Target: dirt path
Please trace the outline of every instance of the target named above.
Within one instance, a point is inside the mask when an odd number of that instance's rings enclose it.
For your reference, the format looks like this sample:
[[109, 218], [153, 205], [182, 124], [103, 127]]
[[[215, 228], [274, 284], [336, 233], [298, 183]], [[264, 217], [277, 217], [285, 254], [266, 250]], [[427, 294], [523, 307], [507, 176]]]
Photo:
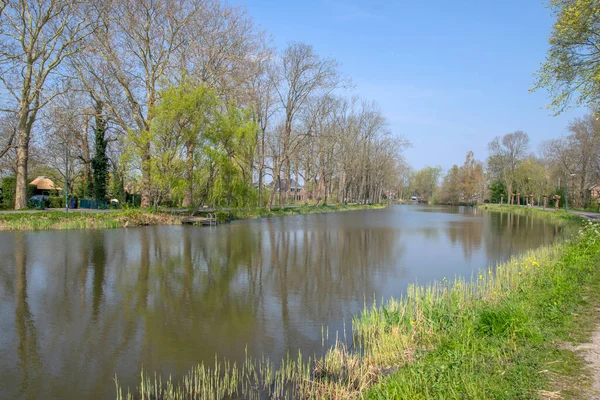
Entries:
[[574, 347], [573, 350], [583, 355], [590, 371], [592, 384], [591, 383], [590, 391], [586, 397], [593, 400], [600, 400], [600, 326], [597, 326], [592, 335], [590, 343], [585, 343]]

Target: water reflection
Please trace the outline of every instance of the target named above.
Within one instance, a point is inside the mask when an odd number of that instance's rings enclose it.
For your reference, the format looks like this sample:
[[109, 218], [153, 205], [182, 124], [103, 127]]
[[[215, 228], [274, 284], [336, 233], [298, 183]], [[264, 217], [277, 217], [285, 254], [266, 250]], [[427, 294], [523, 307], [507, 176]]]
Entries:
[[115, 372], [123, 384], [135, 387], [140, 367], [177, 377], [199, 361], [213, 362], [215, 354], [239, 361], [247, 349], [252, 356], [264, 354], [278, 359], [301, 348], [305, 355], [321, 351], [321, 329], [324, 324], [335, 330], [350, 324], [351, 316], [361, 309], [366, 299], [399, 295], [409, 284], [458, 274], [469, 275], [479, 268], [550, 241], [561, 234], [563, 228], [522, 216], [482, 213], [472, 209], [452, 208], [395, 207], [388, 210], [290, 217], [238, 223], [215, 228], [175, 227], [151, 227], [136, 229], [23, 233], [0, 233], [0, 351], [0, 392], [10, 398], [113, 398]]

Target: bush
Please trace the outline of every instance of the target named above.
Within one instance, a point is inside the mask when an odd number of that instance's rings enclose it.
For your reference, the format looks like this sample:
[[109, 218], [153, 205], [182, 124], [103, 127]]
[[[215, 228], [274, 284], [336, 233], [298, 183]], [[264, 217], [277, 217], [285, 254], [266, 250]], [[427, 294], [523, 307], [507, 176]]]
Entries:
[[48, 207], [51, 208], [65, 208], [65, 198], [61, 196], [50, 196], [48, 199]]
[[28, 184], [27, 187], [27, 199], [29, 199], [36, 194], [37, 188], [37, 186], [35, 185]]
[[13, 175], [2, 179], [2, 202], [1, 207], [7, 209], [14, 209], [15, 202], [16, 184], [16, 179]]

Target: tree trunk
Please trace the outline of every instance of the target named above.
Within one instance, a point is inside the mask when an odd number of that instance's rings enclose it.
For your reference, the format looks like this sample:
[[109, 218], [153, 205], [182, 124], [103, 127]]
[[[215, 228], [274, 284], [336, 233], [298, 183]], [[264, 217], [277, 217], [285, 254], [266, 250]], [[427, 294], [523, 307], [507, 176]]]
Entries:
[[151, 202], [150, 187], [151, 181], [150, 150], [150, 144], [143, 144], [142, 155], [142, 185], [141, 202], [140, 206], [144, 208], [151, 206]]
[[15, 202], [15, 210], [23, 209], [27, 207], [27, 190], [28, 156], [30, 137], [30, 130], [31, 128], [27, 120], [27, 111], [22, 110], [19, 117], [18, 130], [17, 157], [16, 185]]
[[267, 205], [267, 210], [271, 212], [273, 202], [274, 200], [277, 189], [277, 184], [280, 184], [280, 165], [278, 165], [276, 156], [274, 156], [273, 159], [273, 178], [274, 176], [273, 185], [273, 189], [270, 194], [269, 201]]
[[265, 156], [265, 132], [261, 129], [260, 159], [258, 183], [259, 186], [258, 191], [258, 206], [261, 207], [263, 206], [263, 178], [264, 174]]
[[89, 121], [90, 115], [87, 111], [84, 115], [84, 120], [81, 133], [81, 149], [84, 166], [84, 178], [85, 196], [88, 197], [93, 194], [93, 182], [91, 166], [91, 158], [87, 132]]
[[193, 159], [195, 148], [195, 144], [191, 141], [186, 142], [186, 161], [185, 166], [187, 185], [186, 194], [182, 206], [187, 208], [193, 204]]

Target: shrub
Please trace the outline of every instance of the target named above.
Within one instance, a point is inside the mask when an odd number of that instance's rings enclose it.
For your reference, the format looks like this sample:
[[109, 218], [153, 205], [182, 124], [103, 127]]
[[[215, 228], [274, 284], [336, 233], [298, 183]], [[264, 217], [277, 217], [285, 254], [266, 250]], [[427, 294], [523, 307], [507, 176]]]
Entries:
[[50, 196], [48, 199], [48, 204], [49, 208], [64, 208], [65, 206], [65, 198], [61, 196]]
[[35, 185], [28, 184], [27, 187], [27, 199], [29, 199], [36, 194], [37, 186]]
[[10, 176], [2, 179], [2, 198], [3, 196], [1, 207], [7, 209], [13, 209], [15, 204], [16, 180], [15, 176]]

